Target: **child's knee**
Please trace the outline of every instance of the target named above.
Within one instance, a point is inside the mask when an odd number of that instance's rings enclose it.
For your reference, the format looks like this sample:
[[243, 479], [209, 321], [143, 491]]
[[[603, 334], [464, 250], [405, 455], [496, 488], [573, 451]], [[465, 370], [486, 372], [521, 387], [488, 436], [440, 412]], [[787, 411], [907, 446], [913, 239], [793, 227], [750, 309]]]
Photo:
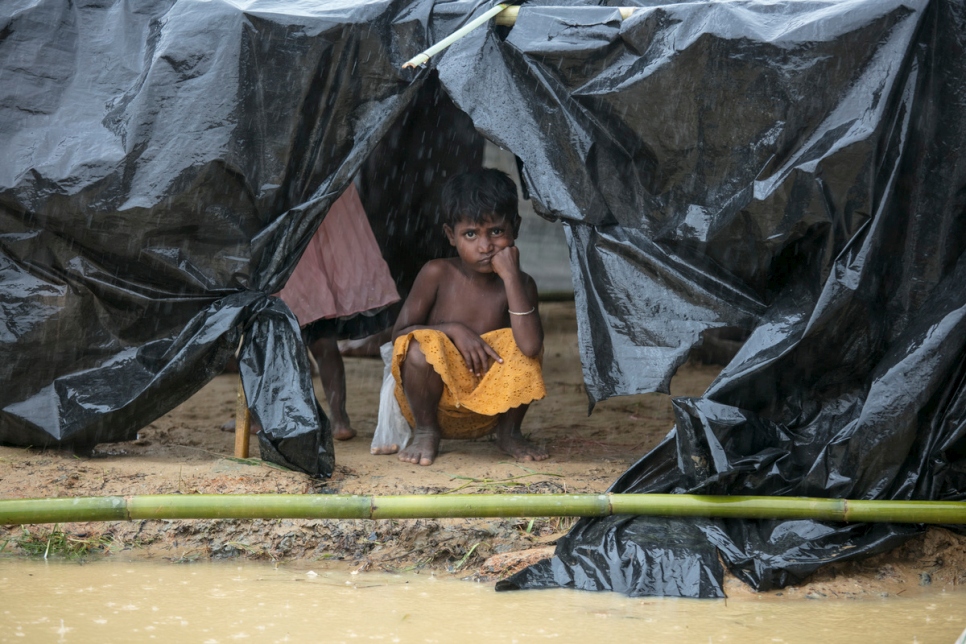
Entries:
[[429, 364], [417, 340], [411, 340], [408, 346], [405, 361], [409, 365], [415, 368], [425, 368], [429, 366]]

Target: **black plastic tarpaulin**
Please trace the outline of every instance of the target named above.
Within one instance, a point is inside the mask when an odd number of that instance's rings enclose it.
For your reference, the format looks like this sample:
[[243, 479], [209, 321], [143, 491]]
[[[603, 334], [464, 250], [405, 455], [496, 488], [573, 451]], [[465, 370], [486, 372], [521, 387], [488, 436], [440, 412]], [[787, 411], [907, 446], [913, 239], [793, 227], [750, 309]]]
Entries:
[[[526, 6], [510, 33], [480, 33], [457, 44], [439, 65], [442, 83], [485, 135], [520, 156], [537, 210], [568, 221], [582, 360], [591, 404], [608, 396], [666, 390], [671, 376], [708, 327], [737, 326], [752, 331], [748, 343], [701, 398], [674, 400], [676, 426], [666, 440], [619, 479], [611, 491], [810, 496], [874, 499], [961, 499], [966, 491], [964, 353], [966, 330], [966, 14], [961, 0], [648, 3], [625, 21], [614, 8]], [[884, 551], [921, 529], [917, 526], [613, 517], [581, 521], [557, 547], [556, 556], [499, 585], [503, 588], [558, 586], [616, 590], [635, 595], [722, 596], [720, 557], [734, 573], [760, 590], [798, 581], [824, 563]]]
[[[644, 2], [627, 20], [613, 7], [562, 1], [525, 3], [513, 28], [486, 26], [433, 60], [443, 90], [486, 137], [516, 154], [538, 213], [565, 221], [571, 251], [581, 352], [591, 405], [610, 396], [666, 390], [671, 376], [708, 328], [728, 326], [749, 330], [750, 340], [703, 397], [675, 400], [676, 426], [665, 441], [622, 476], [612, 490], [932, 499], [963, 498], [966, 443], [963, 422], [966, 182], [966, 13], [963, 0], [888, 0]], [[243, 332], [242, 374], [247, 396], [264, 427], [262, 453], [315, 474], [331, 471], [331, 449], [314, 399], [294, 318], [271, 294], [281, 286], [328, 207], [430, 75], [399, 71], [401, 63], [491, 4], [478, 2], [213, 2], [91, 3], [13, 0], [0, 11], [0, 442], [39, 445], [123, 440], [191, 394], [217, 373]], [[611, 589], [633, 594], [721, 596], [721, 560], [758, 589], [793, 582], [825, 563], [891, 548], [919, 528], [806, 521], [692, 521], [619, 517], [579, 522], [552, 558], [500, 586]]]
[[[402, 62], [428, 44], [432, 2], [263, 2], [9, 0], [0, 4], [0, 378], [0, 441], [21, 446], [87, 445], [133, 439], [138, 429], [177, 405], [219, 373], [243, 336], [240, 364], [246, 395], [265, 431], [259, 434], [263, 456], [316, 475], [332, 473], [331, 437], [312, 391], [307, 361], [294, 317], [280, 301], [268, 296], [282, 286], [328, 208], [423, 83], [400, 69]], [[452, 30], [458, 25], [439, 18], [438, 27]]]

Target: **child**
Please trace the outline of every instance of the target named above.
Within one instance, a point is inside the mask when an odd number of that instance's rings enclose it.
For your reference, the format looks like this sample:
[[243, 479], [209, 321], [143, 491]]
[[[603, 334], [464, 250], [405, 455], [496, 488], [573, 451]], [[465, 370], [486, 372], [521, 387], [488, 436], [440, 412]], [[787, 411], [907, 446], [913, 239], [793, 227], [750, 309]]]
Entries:
[[543, 331], [537, 308], [537, 289], [533, 279], [519, 268], [519, 250], [513, 245], [520, 224], [515, 183], [504, 173], [491, 169], [454, 176], [442, 190], [445, 235], [458, 252], [458, 257], [429, 261], [420, 272], [393, 328], [394, 350], [392, 369], [396, 382], [396, 397], [405, 416], [414, 429], [412, 442], [398, 454], [401, 461], [428, 466], [436, 459], [441, 438], [475, 438], [494, 431], [498, 447], [520, 461], [542, 460], [548, 457], [546, 450], [526, 440], [519, 429], [530, 402], [546, 396], [541, 369]]

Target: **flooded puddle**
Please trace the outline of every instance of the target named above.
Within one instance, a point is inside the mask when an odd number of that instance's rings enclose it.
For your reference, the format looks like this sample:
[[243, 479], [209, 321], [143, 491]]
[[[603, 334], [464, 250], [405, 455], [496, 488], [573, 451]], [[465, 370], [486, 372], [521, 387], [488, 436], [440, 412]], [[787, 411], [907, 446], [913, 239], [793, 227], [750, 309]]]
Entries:
[[0, 568], [0, 642], [121, 642], [150, 640], [206, 643], [235, 642], [369, 641], [392, 642], [501, 642], [543, 640], [588, 641], [605, 636], [609, 640], [696, 642], [954, 642], [966, 627], [966, 592], [923, 591], [911, 597], [849, 600], [815, 600], [768, 597], [721, 601], [628, 598], [617, 594], [556, 590], [496, 593], [492, 585], [438, 578], [425, 574], [351, 573], [341, 570], [239, 562], [191, 563], [97, 561], [87, 564], [1, 559]]

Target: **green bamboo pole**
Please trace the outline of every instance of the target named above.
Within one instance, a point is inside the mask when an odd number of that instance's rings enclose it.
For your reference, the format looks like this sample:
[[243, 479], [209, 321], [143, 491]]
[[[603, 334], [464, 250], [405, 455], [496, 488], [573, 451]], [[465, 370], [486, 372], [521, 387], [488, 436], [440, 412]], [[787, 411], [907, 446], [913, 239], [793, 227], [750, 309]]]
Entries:
[[809, 519], [846, 522], [869, 522], [966, 524], [966, 502], [924, 501], [873, 501], [791, 497], [749, 497], [652, 494], [451, 495], [371, 496], [344, 495], [160, 495], [96, 497], [72, 497], [0, 500], [0, 525], [159, 519], [267, 519], [294, 518], [379, 519], [562, 516], [589, 517], [624, 515], [766, 519]]

